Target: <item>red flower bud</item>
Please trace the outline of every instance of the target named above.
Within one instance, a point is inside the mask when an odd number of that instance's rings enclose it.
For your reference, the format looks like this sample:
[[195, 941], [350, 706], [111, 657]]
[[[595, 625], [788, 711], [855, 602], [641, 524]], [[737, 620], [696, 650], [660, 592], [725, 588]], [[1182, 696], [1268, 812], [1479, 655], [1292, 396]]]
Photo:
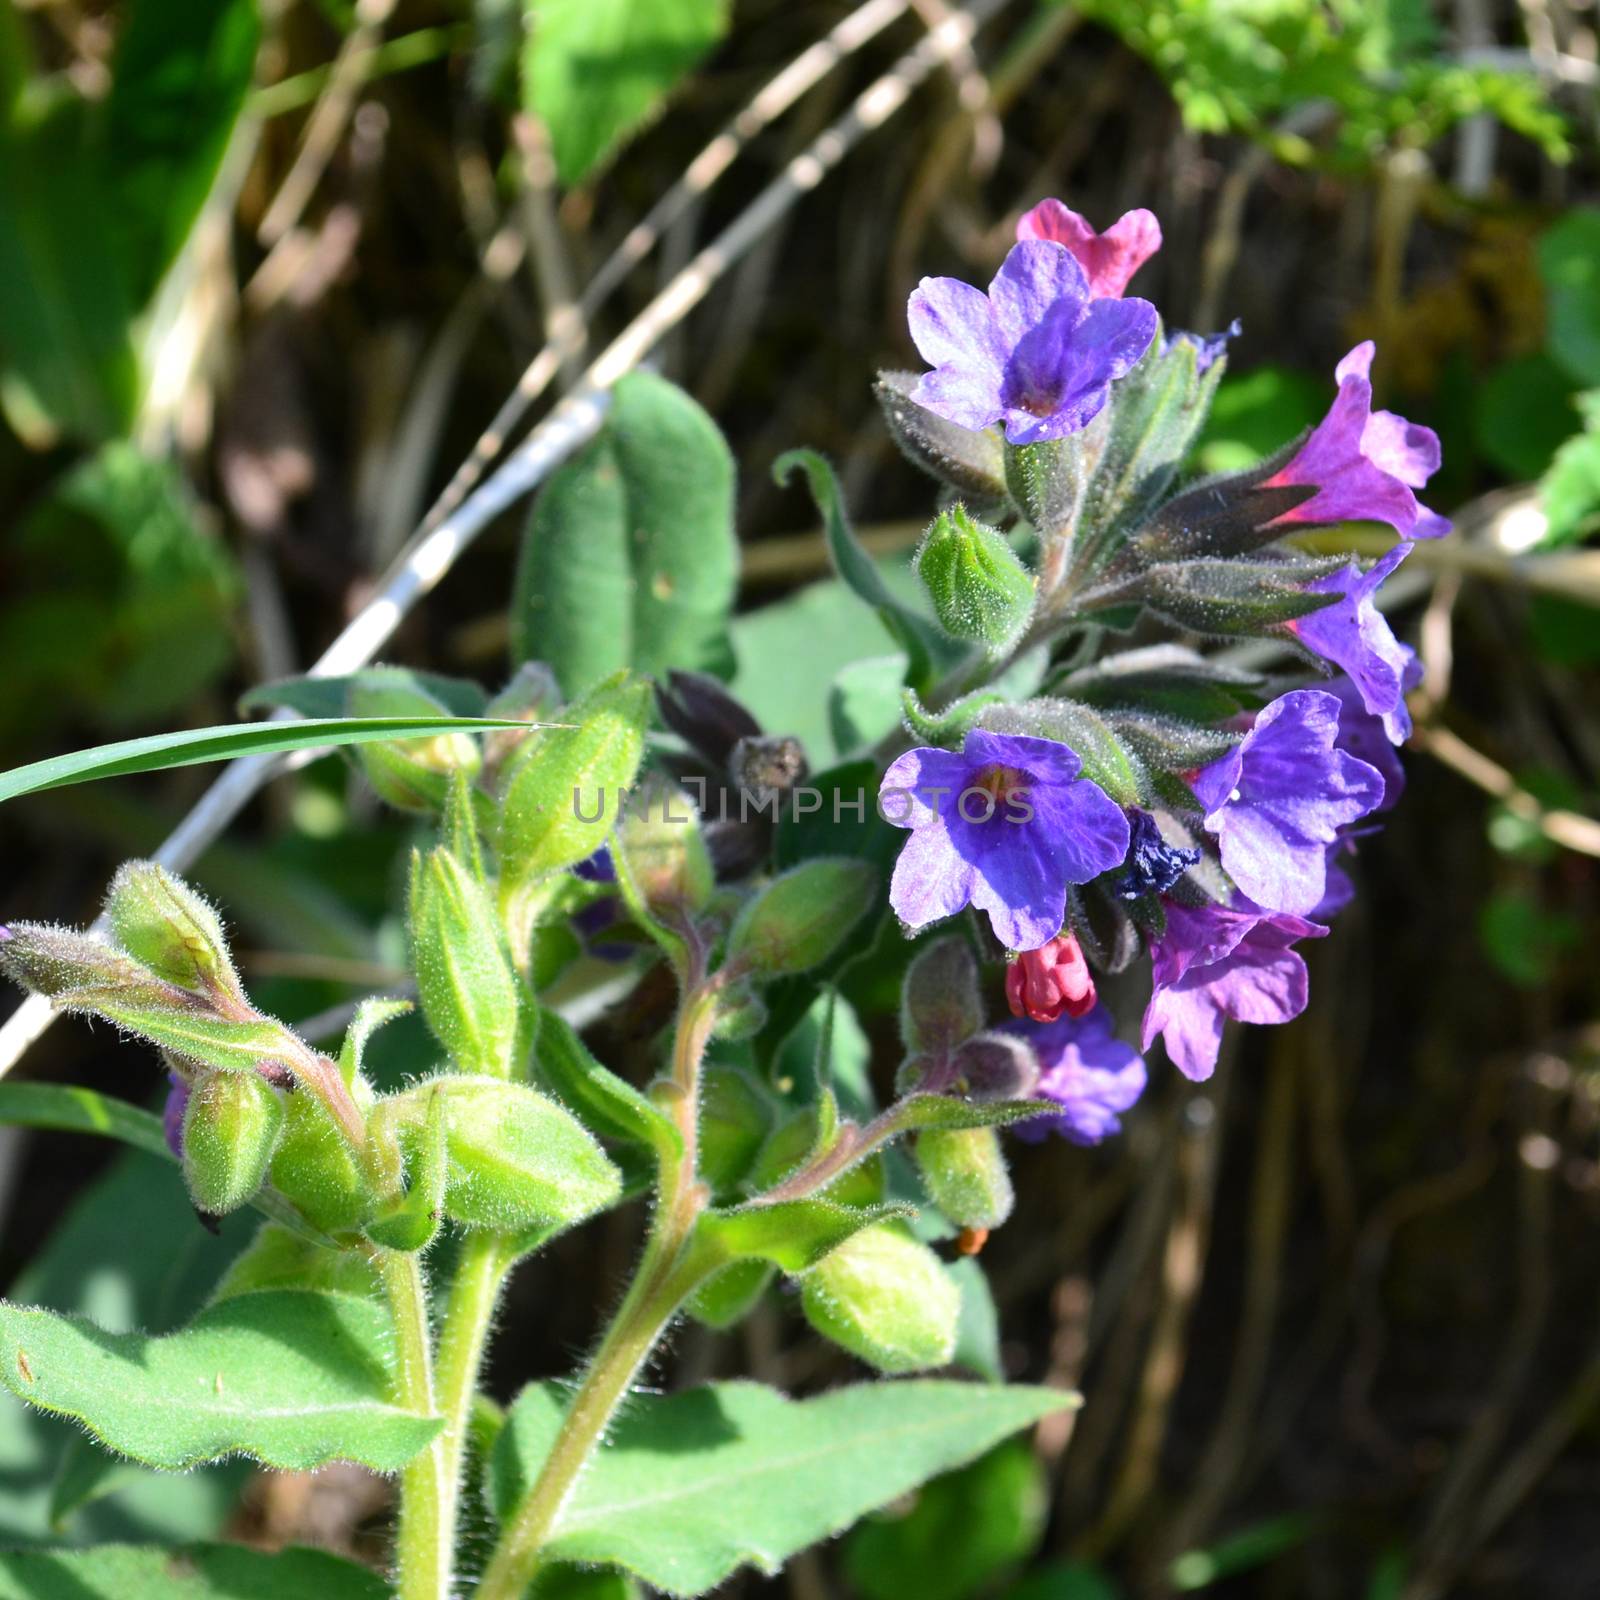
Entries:
[[1097, 1000], [1095, 984], [1077, 940], [1070, 932], [1060, 934], [1038, 949], [1021, 953], [1007, 967], [1006, 982], [1007, 1000], [1013, 1015], [1044, 1023], [1056, 1022], [1063, 1014], [1076, 1019], [1092, 1010]]

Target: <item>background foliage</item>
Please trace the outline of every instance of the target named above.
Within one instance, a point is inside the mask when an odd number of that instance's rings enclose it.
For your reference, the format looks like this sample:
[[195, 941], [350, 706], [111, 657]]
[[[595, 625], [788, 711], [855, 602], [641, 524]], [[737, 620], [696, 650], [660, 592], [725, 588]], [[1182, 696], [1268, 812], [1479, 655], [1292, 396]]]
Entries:
[[[777, 226], [657, 358], [695, 405], [645, 374], [619, 388], [611, 432], [558, 476], [531, 514], [558, 530], [562, 496], [605, 497], [615, 537], [570, 561], [545, 537], [514, 579], [524, 510], [505, 517], [404, 629], [387, 659], [494, 684], [536, 630], [530, 597], [561, 595], [559, 657], [573, 692], [625, 663], [722, 671], [768, 729], [799, 734], [819, 770], [873, 739], [896, 714], [866, 656], [916, 646], [905, 564], [926, 494], [877, 421], [872, 373], [906, 364], [904, 296], [925, 271], [986, 279], [1022, 206], [1057, 193], [1102, 225], [1133, 204], [1157, 211], [1168, 243], [1137, 283], [1177, 327], [1245, 323], [1195, 465], [1238, 468], [1321, 412], [1333, 363], [1357, 337], [1377, 337], [1389, 402], [1440, 430], [1459, 539], [1413, 560], [1405, 615], [1432, 667], [1407, 806], [1362, 860], [1365, 895], [1318, 951], [1307, 1018], [1248, 1040], [1211, 1085], [1163, 1072], [1121, 1140], [1089, 1154], [1052, 1144], [1018, 1154], [1019, 1212], [980, 1257], [1005, 1340], [979, 1298], [961, 1350], [968, 1371], [1084, 1388], [1089, 1405], [941, 1480], [790, 1570], [795, 1592], [1091, 1599], [1149, 1593], [1572, 1596], [1594, 1571], [1600, 1363], [1594, 1304], [1600, 1195], [1600, 999], [1595, 980], [1600, 628], [1600, 263], [1593, 12], [1563, 0], [1174, 0], [1035, 5], [1015, 0], [959, 63]], [[816, 1], [615, 0], [451, 3], [0, 0], [0, 649], [0, 765], [100, 740], [233, 721], [242, 692], [302, 669], [355, 606], [603, 258], [716, 130], [848, 8]], [[304, 1019], [394, 982], [407, 833], [334, 756], [276, 784], [194, 874], [235, 915], [246, 978], [268, 1009]], [[4, 1131], [5, 1293], [156, 1337], [183, 1323], [244, 1235], [202, 1235], [168, 1174], [61, 1133]], [[358, 1469], [105, 1473], [72, 1428], [7, 1405], [0, 1416], [0, 1526], [6, 1541], [235, 1538], [377, 1552], [386, 1493]], [[183, 771], [12, 801], [0, 836], [1, 912], [86, 920], [115, 861], [162, 838], [204, 777]], [[516, 1281], [490, 1385], [503, 1398], [565, 1366], [633, 1252], [636, 1214], [557, 1244]], [[771, 131], [589, 323], [596, 346], [942, 8], [905, 16]], [[803, 1399], [852, 1373], [771, 1299], [731, 1335], [687, 1327], [661, 1375], [669, 1385], [747, 1370]], [[793, 995], [797, 1065], [825, 1039], [839, 1084], [882, 1082], [895, 1062], [892, 975], [855, 983], [830, 1020]], [[826, 452], [882, 581], [876, 610], [827, 577], [825, 530], [778, 455], [799, 444]], [[108, 1034], [58, 1028], [24, 1070], [152, 1104], [156, 1075]], [[663, 593], [637, 587], [653, 533], [629, 513], [631, 495], [679, 494], [696, 553]], [[639, 1060], [656, 1018], [646, 996], [585, 1024], [607, 1061]], [[429, 1064], [413, 1018], [375, 1037], [370, 1057], [389, 1083]], [[635, 411], [681, 439], [671, 460], [629, 449]], [[23, 1556], [0, 1566], [0, 1594], [50, 1592]], [[162, 1580], [108, 1570], [107, 1593]]]

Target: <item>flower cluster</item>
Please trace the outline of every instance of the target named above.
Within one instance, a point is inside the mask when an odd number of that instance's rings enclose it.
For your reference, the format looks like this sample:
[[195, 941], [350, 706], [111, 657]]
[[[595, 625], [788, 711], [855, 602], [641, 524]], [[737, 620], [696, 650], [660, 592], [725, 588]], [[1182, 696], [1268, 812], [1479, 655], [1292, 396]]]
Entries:
[[[1019, 650], [1069, 636], [1099, 602], [1143, 600], [1158, 617], [1188, 616], [1181, 605], [1197, 594], [1213, 607], [1218, 632], [1273, 634], [1324, 664], [1331, 677], [1269, 697], [1245, 686], [1204, 726], [1140, 705], [1136, 691], [1168, 670], [1204, 677], [1206, 659], [1178, 645], [1128, 655], [1129, 671], [1065, 676], [1063, 699], [1029, 701], [1020, 720], [952, 709], [928, 741], [896, 757], [883, 777], [884, 815], [909, 833], [895, 866], [890, 900], [908, 933], [972, 907], [1008, 954], [1006, 999], [1040, 1064], [1039, 1092], [1060, 1110], [1025, 1127], [1092, 1143], [1111, 1133], [1145, 1086], [1143, 1058], [1117, 1035], [1090, 968], [1143, 944], [1151, 969], [1141, 1048], [1161, 1037], [1171, 1062], [1197, 1081], [1215, 1070], [1225, 1020], [1278, 1024], [1306, 1007], [1308, 971], [1296, 945], [1320, 936], [1354, 890], [1340, 860], [1399, 797], [1404, 780], [1395, 749], [1411, 733], [1406, 699], [1421, 666], [1376, 606], [1377, 592], [1421, 540], [1444, 536], [1450, 525], [1416, 498], [1440, 462], [1435, 434], [1373, 404], [1370, 341], [1338, 363], [1336, 396], [1325, 419], [1261, 471], [1214, 483], [1171, 514], [1147, 507], [1152, 535], [1110, 544], [1081, 494], [1051, 526], [1048, 496], [1017, 502], [1045, 549], [1066, 553], [1041, 567], [1039, 606]], [[1078, 435], [1104, 413], [1116, 429], [1120, 393], [1158, 362], [1188, 361], [1194, 387], [1213, 380], [1228, 338], [1162, 337], [1154, 308], [1124, 291], [1162, 241], [1156, 218], [1134, 210], [1101, 234], [1058, 200], [1030, 210], [987, 295], [952, 279], [925, 279], [909, 300], [911, 338], [931, 367], [910, 394], [917, 405], [960, 430], [999, 430], [998, 450], [1053, 450], [1063, 480], [1094, 471], [1099, 445], [1075, 457]], [[1315, 561], [1286, 541], [1308, 528], [1349, 521], [1387, 523], [1399, 541], [1376, 563]], [[1110, 576], [1087, 588], [1043, 576], [1094, 569]], [[1099, 692], [1077, 702], [1072, 685], [1088, 680]]]

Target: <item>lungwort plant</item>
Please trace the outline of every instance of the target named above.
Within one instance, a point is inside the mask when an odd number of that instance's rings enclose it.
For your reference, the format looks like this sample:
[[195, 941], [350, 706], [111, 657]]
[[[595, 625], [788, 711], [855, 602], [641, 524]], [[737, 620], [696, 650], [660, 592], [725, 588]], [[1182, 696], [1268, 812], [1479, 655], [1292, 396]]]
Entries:
[[[518, 668], [499, 694], [389, 668], [255, 695], [360, 731], [356, 757], [377, 793], [418, 822], [407, 892], [414, 996], [437, 1044], [437, 1069], [391, 1093], [369, 1082], [368, 1041], [409, 999], [369, 998], [328, 1056], [251, 1001], [213, 907], [161, 866], [134, 861], [111, 884], [103, 937], [18, 921], [0, 934], [0, 966], [25, 987], [156, 1047], [171, 1081], [165, 1120], [76, 1091], [7, 1088], [11, 1119], [94, 1128], [172, 1153], [202, 1223], [253, 1206], [261, 1225], [192, 1323], [164, 1335], [114, 1334], [42, 1307], [0, 1307], [0, 1377], [26, 1404], [76, 1419], [108, 1453], [174, 1472], [237, 1454], [282, 1469], [351, 1459], [399, 1481], [391, 1582], [404, 1600], [516, 1600], [563, 1567], [615, 1568], [668, 1595], [701, 1595], [748, 1563], [766, 1570], [1077, 1398], [1003, 1383], [982, 1349], [980, 1247], [1013, 1207], [1007, 1139], [1105, 1140], [1142, 1094], [1153, 1043], [1190, 1079], [1214, 1071], [1226, 1022], [1283, 1023], [1307, 1004], [1301, 942], [1320, 937], [1353, 890], [1346, 866], [1403, 786], [1397, 759], [1418, 666], [1374, 602], [1415, 541], [1449, 531], [1415, 496], [1438, 464], [1434, 435], [1372, 405], [1370, 344], [1343, 359], [1325, 420], [1247, 473], [1193, 482], [1184, 469], [1226, 361], [1227, 336], [1168, 331], [1128, 284], [1161, 240], [1155, 217], [1134, 211], [1100, 235], [1058, 201], [1032, 210], [988, 290], [930, 278], [910, 298], [910, 334], [929, 371], [883, 373], [878, 390], [893, 437], [939, 483], [939, 506], [909, 574], [876, 564], [853, 535], [827, 462], [798, 451], [777, 466], [809, 481], [841, 582], [883, 623], [830, 692], [834, 746], [825, 764], [729, 691], [733, 463], [709, 418], [661, 378], [625, 379], [602, 437], [549, 484], [534, 510], [514, 601]], [[480, 1392], [480, 1370], [506, 1276], [560, 1233], [632, 1204], [649, 1215], [633, 1276], [577, 1374], [530, 1384], [503, 1412]], [[735, 1325], [781, 1280], [816, 1333], [886, 1377], [799, 1400], [745, 1381], [662, 1395], [639, 1386], [675, 1321]], [[658, 968], [676, 984], [639, 1070], [599, 1059], [550, 995], [599, 970], [631, 1002]], [[374, 1594], [380, 1581], [354, 1564], [203, 1548], [185, 1557], [197, 1583], [256, 1564], [272, 1593]], [[164, 1593], [165, 1555], [135, 1548], [14, 1556], [8, 1574], [68, 1573], [81, 1593]], [[899, 992], [901, 1057], [865, 1072], [847, 993]], [[1305, 534], [1350, 519], [1388, 524], [1398, 541], [1375, 565], [1309, 551]], [[1135, 995], [1147, 962], [1144, 1014], [1115, 1016], [1096, 990]], [[766, 665], [804, 679], [803, 655]]]

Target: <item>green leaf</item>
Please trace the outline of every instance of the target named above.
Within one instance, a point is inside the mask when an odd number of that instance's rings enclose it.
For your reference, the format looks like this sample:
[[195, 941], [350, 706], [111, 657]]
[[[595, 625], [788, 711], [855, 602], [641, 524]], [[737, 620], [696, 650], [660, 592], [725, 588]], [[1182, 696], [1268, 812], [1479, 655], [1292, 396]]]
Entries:
[[1032, 1572], [1008, 1591], [1007, 1600], [1120, 1600], [1121, 1593], [1098, 1567], [1072, 1561], [1051, 1564]]
[[1591, 391], [1578, 397], [1577, 404], [1584, 420], [1584, 429], [1559, 447], [1540, 485], [1541, 503], [1548, 522], [1542, 544], [1546, 549], [1579, 542], [1600, 526], [1600, 391]]
[[271, 1221], [262, 1224], [247, 1249], [233, 1262], [211, 1296], [215, 1303], [235, 1296], [273, 1290], [328, 1291], [344, 1295], [376, 1297], [381, 1289], [372, 1263], [356, 1250], [320, 1246]]
[[[828, 579], [808, 585], [789, 597], [734, 618], [731, 630], [738, 667], [733, 683], [737, 696], [764, 728], [800, 739], [815, 766], [836, 760], [837, 750], [829, 707], [816, 690], [817, 683], [830, 682], [863, 657], [880, 657], [895, 648], [878, 615], [839, 579]], [[915, 581], [907, 565], [903, 570], [907, 592], [914, 592]], [[807, 663], [804, 674], [792, 670], [796, 659]]]
[[112, 83], [97, 128], [107, 182], [117, 201], [112, 215], [135, 304], [145, 304], [184, 242], [213, 183], [252, 76], [260, 29], [255, 0], [142, 0], [130, 8], [112, 60]]
[[599, 1135], [645, 1145], [663, 1154], [680, 1151], [682, 1139], [674, 1123], [631, 1084], [603, 1066], [586, 1047], [570, 1023], [553, 1011], [544, 1011], [541, 1018], [535, 1053], [536, 1069], [542, 1084]]
[[895, 1600], [912, 1593], [920, 1600], [965, 1600], [986, 1590], [997, 1579], [1029, 1558], [1043, 1533], [1048, 1501], [1046, 1476], [1032, 1449], [1022, 1440], [1010, 1440], [956, 1472], [933, 1479], [918, 1492], [910, 1509], [871, 1518], [854, 1530], [843, 1546], [843, 1567], [852, 1587], [867, 1600]]
[[[747, 1563], [774, 1574], [794, 1553], [840, 1532], [866, 1513], [981, 1454], [1006, 1437], [1077, 1401], [1071, 1394], [1043, 1389], [917, 1380], [852, 1386], [799, 1402], [750, 1382], [720, 1384], [666, 1397], [637, 1395], [627, 1405], [556, 1520], [544, 1550], [553, 1559], [619, 1565], [670, 1596], [702, 1595]], [[494, 1500], [503, 1518], [517, 1502], [552, 1444], [563, 1410], [562, 1391], [552, 1384], [527, 1388], [515, 1403], [498, 1444], [493, 1468]]]
[[1320, 420], [1327, 408], [1329, 396], [1325, 382], [1294, 369], [1269, 364], [1252, 367], [1247, 373], [1223, 376], [1195, 447], [1195, 463], [1203, 474], [1242, 472], [1281, 448], [1289, 438]]
[[[108, 1331], [164, 1331], [181, 1325], [198, 1310], [231, 1256], [247, 1243], [253, 1221], [245, 1212], [223, 1219], [215, 1236], [198, 1225], [168, 1152], [157, 1158], [132, 1150], [120, 1154], [74, 1199], [10, 1289], [12, 1299], [78, 1313]], [[220, 1537], [235, 1508], [249, 1468], [241, 1460], [176, 1476], [114, 1458], [70, 1420], [16, 1404], [0, 1392], [0, 1546], [37, 1545], [69, 1533], [75, 1542], [126, 1539], [172, 1542]]]
[[450, 1216], [469, 1225], [509, 1230], [573, 1225], [617, 1200], [621, 1190], [620, 1174], [590, 1134], [572, 1114], [552, 1100], [523, 1085], [489, 1078], [450, 1075], [431, 1080], [398, 1097], [413, 1122], [420, 1125], [434, 1096], [443, 1100], [449, 1165], [445, 1205]]
[[845, 511], [841, 489], [830, 462], [813, 450], [799, 449], [787, 452], [774, 463], [773, 476], [780, 485], [786, 484], [797, 470], [805, 472], [812, 497], [822, 515], [830, 557], [838, 574], [851, 591], [874, 608], [881, 622], [907, 657], [907, 678], [914, 686], [925, 687], [935, 665], [957, 660], [961, 651], [942, 636], [937, 626], [894, 597], [878, 567], [856, 537]]
[[115, 197], [92, 155], [88, 108], [67, 90], [40, 116], [0, 130], [0, 400], [13, 427], [25, 438], [44, 445], [61, 432], [93, 440], [121, 433], [133, 417], [142, 380], [128, 330], [137, 309], [119, 252], [106, 247], [104, 219], [116, 209]]
[[109, 1544], [78, 1550], [40, 1550], [0, 1554], [0, 1600], [281, 1600], [290, 1595], [316, 1595], [318, 1600], [386, 1600], [391, 1591], [379, 1573], [326, 1552], [294, 1548], [271, 1554], [234, 1545], [141, 1546]]
[[80, 1318], [0, 1302], [0, 1380], [29, 1405], [77, 1419], [105, 1446], [149, 1465], [175, 1470], [240, 1452], [273, 1467], [305, 1471], [338, 1459], [355, 1460], [378, 1471], [395, 1471], [429, 1443], [441, 1420], [407, 1411], [391, 1402], [393, 1330], [383, 1306], [357, 1297], [304, 1291], [266, 1291], [226, 1300], [205, 1310], [186, 1328], [170, 1335], [109, 1334]]
[[1225, 358], [1218, 358], [1203, 376], [1197, 371], [1195, 346], [1185, 341], [1165, 348], [1159, 335], [1138, 365], [1115, 385], [1107, 413], [1105, 445], [1092, 469], [1084, 494], [1082, 519], [1075, 536], [1072, 565], [1079, 578], [1105, 571], [1130, 533], [1165, 494], [1188, 455], [1224, 372]]
[[1508, 361], [1494, 369], [1473, 392], [1473, 442], [1486, 459], [1517, 482], [1539, 478], [1549, 466], [1558, 448], [1579, 429], [1580, 419], [1574, 404], [1574, 383], [1548, 354], [1538, 352]]
[[696, 1242], [710, 1257], [730, 1263], [746, 1259], [766, 1260], [790, 1274], [803, 1272], [821, 1261], [829, 1252], [868, 1226], [905, 1215], [904, 1208], [892, 1206], [852, 1207], [814, 1198], [703, 1212], [695, 1229]]
[[970, 1100], [928, 1093], [910, 1095], [903, 1099], [896, 1110], [896, 1123], [903, 1132], [923, 1129], [956, 1131], [981, 1127], [1000, 1127], [1054, 1112], [1060, 1109], [1051, 1101]]
[[[689, 395], [658, 375], [637, 372], [619, 380], [603, 432], [583, 453], [552, 476], [535, 501], [523, 543], [510, 615], [515, 657], [546, 661], [569, 694], [578, 695], [621, 667], [662, 674], [670, 667], [731, 675], [733, 659], [727, 628], [737, 583], [738, 549], [733, 526], [735, 470], [732, 457], [714, 421]], [[583, 0], [583, 10], [602, 11], [616, 0]]]
[[51, 758], [0, 773], [0, 801], [71, 784], [179, 767], [297, 750], [428, 737], [436, 734], [487, 731], [505, 728], [526, 729], [527, 725], [495, 719], [432, 717], [405, 718], [340, 718], [224, 725], [120, 741]]
[[[193, 493], [175, 462], [147, 454], [127, 441], [113, 441], [63, 474], [19, 522], [8, 549], [8, 604], [0, 622], [0, 650], [11, 665], [13, 695], [64, 697], [101, 724], [170, 716], [218, 678], [236, 654], [233, 616], [241, 582], [227, 547], [198, 517]], [[21, 719], [29, 709], [20, 703], [11, 714]], [[81, 613], [84, 625], [71, 625], [73, 611]]]
[[1546, 349], [1576, 384], [1588, 386], [1600, 385], [1600, 208], [1578, 207], [1570, 210], [1540, 238], [1537, 251], [1539, 270], [1545, 286], [1547, 309]]
[[727, 32], [727, 0], [531, 0], [525, 6], [530, 25], [523, 70], [524, 104], [548, 125], [559, 178], [565, 186], [580, 183], [628, 136], [657, 113], [663, 99]]
[[401, 667], [380, 665], [347, 675], [327, 677], [300, 676], [273, 680], [254, 687], [239, 698], [238, 707], [243, 712], [287, 708], [307, 718], [339, 718], [349, 709], [351, 691], [400, 689], [439, 703], [459, 718], [484, 716], [489, 697], [475, 681]]
[[127, 1102], [81, 1087], [42, 1083], [4, 1082], [0, 1084], [0, 1125], [16, 1126], [101, 1134], [168, 1161], [175, 1161], [165, 1139], [161, 1117]]

